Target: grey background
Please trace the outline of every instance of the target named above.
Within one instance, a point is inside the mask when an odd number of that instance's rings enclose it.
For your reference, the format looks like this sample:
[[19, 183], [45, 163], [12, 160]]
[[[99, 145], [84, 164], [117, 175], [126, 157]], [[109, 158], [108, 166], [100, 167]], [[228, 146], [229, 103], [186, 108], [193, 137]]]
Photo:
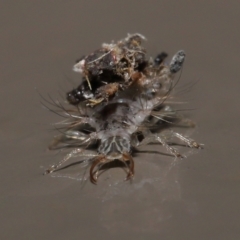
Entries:
[[[239, 92], [240, 88], [239, 60], [240, 52], [239, 48], [240, 36], [239, 32], [240, 8], [240, 1], [95, 1], [1, 1], [0, 18], [1, 25], [0, 56], [0, 110], [0, 144], [1, 154], [0, 181], [1, 185], [0, 194], [0, 239], [7, 239], [200, 239], [239, 239], [240, 194], [239, 127]], [[186, 159], [173, 164], [173, 158], [162, 155], [143, 153], [135, 158], [136, 168], [136, 176], [132, 183], [120, 181], [126, 176], [121, 169], [112, 169], [101, 176], [97, 186], [87, 183], [83, 186], [82, 182], [65, 178], [56, 178], [41, 175], [45, 168], [61, 159], [64, 154], [47, 151], [47, 146], [54, 134], [52, 123], [60, 120], [58, 116], [50, 113], [41, 107], [41, 98], [38, 92], [45, 96], [58, 96], [77, 86], [80, 76], [70, 71], [75, 60], [99, 47], [101, 43], [124, 38], [127, 33], [143, 33], [149, 39], [145, 44], [149, 54], [154, 56], [162, 50], [167, 51], [171, 57], [178, 49], [184, 49], [188, 55], [179, 85], [195, 82], [194, 88], [188, 93], [189, 107], [196, 109], [190, 112], [191, 118], [199, 124], [191, 137], [205, 144], [205, 149], [189, 155]]]

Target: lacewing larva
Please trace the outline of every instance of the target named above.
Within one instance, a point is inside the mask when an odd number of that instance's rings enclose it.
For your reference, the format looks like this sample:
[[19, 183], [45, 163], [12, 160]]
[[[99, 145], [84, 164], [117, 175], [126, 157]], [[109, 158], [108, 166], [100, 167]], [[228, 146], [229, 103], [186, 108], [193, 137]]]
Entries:
[[176, 148], [168, 143], [169, 138], [176, 138], [189, 147], [194, 148], [201, 148], [201, 144], [169, 128], [169, 125], [181, 122], [184, 118], [172, 106], [168, 101], [172, 96], [174, 88], [178, 82], [174, 80], [175, 74], [181, 70], [185, 57], [185, 52], [181, 50], [176, 53], [172, 58], [169, 64], [164, 63], [167, 55], [164, 51], [154, 59], [146, 57], [146, 51], [142, 46], [142, 40], [146, 40], [144, 36], [140, 34], [132, 34], [121, 40], [116, 43], [107, 44], [103, 44], [101, 48], [88, 55], [81, 58], [74, 66], [73, 70], [82, 73], [82, 82], [77, 88], [68, 92], [66, 97], [68, 104], [66, 107], [63, 103], [55, 102], [56, 110], [67, 118], [62, 122], [61, 134], [55, 137], [49, 148], [52, 149], [69, 147], [71, 150], [60, 162], [51, 166], [45, 173], [51, 173], [58, 169], [71, 158], [76, 157], [84, 157], [90, 168], [90, 182], [96, 184], [100, 172], [106, 164], [116, 160], [121, 161], [127, 172], [126, 180], [134, 177], [134, 162], [132, 154], [139, 146], [153, 142], [157, 142], [163, 146], [169, 153], [178, 158], [183, 157]]

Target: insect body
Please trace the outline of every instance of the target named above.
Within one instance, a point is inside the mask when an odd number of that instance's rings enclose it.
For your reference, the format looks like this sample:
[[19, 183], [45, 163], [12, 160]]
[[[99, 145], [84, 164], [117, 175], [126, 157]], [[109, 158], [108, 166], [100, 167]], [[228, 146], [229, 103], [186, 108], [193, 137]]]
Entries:
[[[159, 55], [157, 60], [153, 61], [145, 61], [144, 67], [138, 69], [140, 61], [143, 62], [142, 55], [133, 55], [127, 60], [132, 69], [125, 70], [132, 73], [126, 79], [123, 73], [121, 80], [114, 82], [113, 80], [116, 75], [121, 75], [124, 70], [118, 71], [119, 64], [122, 60], [116, 61], [112, 70], [112, 82], [108, 81], [104, 86], [95, 85], [95, 80], [89, 78], [93, 93], [88, 96], [92, 104], [98, 99], [98, 93], [101, 99], [106, 92], [110, 92], [107, 101], [100, 101], [90, 106], [86, 103], [87, 97], [79, 99], [71, 108], [67, 109], [60, 104], [58, 106], [68, 118], [62, 123], [66, 126], [61, 135], [56, 137], [50, 146], [51, 150], [60, 147], [70, 147], [74, 149], [61, 161], [57, 164], [50, 167], [45, 173], [50, 173], [56, 170], [64, 163], [73, 157], [86, 157], [90, 167], [90, 179], [92, 183], [97, 183], [98, 176], [104, 165], [115, 160], [121, 161], [127, 170], [127, 179], [133, 178], [134, 172], [134, 162], [132, 154], [139, 146], [153, 142], [157, 142], [166, 148], [169, 153], [179, 158], [183, 157], [177, 149], [168, 144], [168, 139], [174, 137], [178, 139], [188, 146], [194, 148], [201, 148], [200, 144], [166, 127], [166, 123], [173, 124], [180, 121], [182, 117], [177, 114], [166, 101], [170, 98], [175, 85], [174, 76], [182, 67], [185, 57], [184, 51], [179, 51], [173, 57], [169, 65], [164, 64], [164, 59], [166, 54]], [[121, 53], [125, 51], [130, 51], [133, 47], [129, 46], [130, 49], [126, 50], [124, 46], [133, 44], [135, 47], [139, 47], [139, 43], [134, 41], [136, 34], [132, 37], [128, 37], [124, 43], [120, 42], [117, 47]], [[80, 68], [88, 74], [92, 72], [95, 67], [86, 67], [89, 58], [85, 58], [81, 64]], [[127, 84], [119, 91], [119, 82]], [[98, 59], [103, 59], [107, 56], [103, 55], [98, 56]], [[107, 67], [101, 67], [101, 71], [105, 71]], [[86, 89], [88, 83], [84, 82]], [[100, 69], [98, 64], [96, 71]], [[112, 87], [114, 94], [111, 94]], [[116, 45], [113, 47], [116, 51]]]

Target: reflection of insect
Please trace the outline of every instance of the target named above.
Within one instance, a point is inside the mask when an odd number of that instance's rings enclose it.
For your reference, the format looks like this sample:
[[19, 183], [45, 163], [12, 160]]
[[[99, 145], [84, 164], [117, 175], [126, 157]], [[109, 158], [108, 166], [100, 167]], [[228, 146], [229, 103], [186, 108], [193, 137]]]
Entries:
[[[150, 60], [145, 62], [143, 67], [138, 69], [133, 67], [129, 79], [125, 79], [123, 73], [122, 78], [122, 82], [127, 84], [119, 91], [120, 81], [107, 82], [107, 84], [102, 86], [96, 85], [94, 81], [90, 81], [93, 93], [88, 95], [91, 100], [92, 107], [85, 103], [85, 99], [80, 99], [69, 109], [65, 108], [62, 104], [55, 103], [60, 110], [67, 116], [67, 120], [62, 123], [65, 127], [61, 129], [62, 134], [56, 137], [50, 147], [50, 149], [65, 147], [74, 148], [64, 159], [57, 164], [51, 166], [45, 173], [50, 173], [56, 170], [63, 164], [70, 159], [74, 157], [85, 157], [90, 167], [90, 179], [92, 183], [96, 183], [99, 173], [107, 163], [111, 163], [115, 160], [121, 161], [127, 170], [127, 179], [133, 178], [134, 172], [134, 161], [131, 155], [137, 147], [152, 142], [157, 142], [164, 146], [169, 153], [179, 158], [183, 157], [176, 149], [167, 143], [173, 137], [178, 139], [188, 146], [194, 148], [201, 148], [200, 144], [174, 131], [169, 129], [169, 125], [173, 124], [177, 122], [181, 124], [182, 117], [167, 103], [176, 84], [173, 79], [175, 75], [181, 68], [185, 58], [185, 52], [179, 51], [173, 57], [169, 65], [164, 65], [165, 53], [160, 54], [154, 61]], [[99, 93], [102, 99], [108, 91], [111, 97], [106, 101], [95, 102]], [[110, 71], [113, 71], [112, 76], [115, 76], [117, 67], [116, 66]], [[134, 66], [133, 59], [129, 59], [129, 64]], [[85, 88], [90, 83], [85, 82]], [[82, 61], [83, 68], [85, 72], [85, 66]], [[111, 91], [117, 93], [112, 95]], [[84, 89], [82, 93], [86, 93]]]

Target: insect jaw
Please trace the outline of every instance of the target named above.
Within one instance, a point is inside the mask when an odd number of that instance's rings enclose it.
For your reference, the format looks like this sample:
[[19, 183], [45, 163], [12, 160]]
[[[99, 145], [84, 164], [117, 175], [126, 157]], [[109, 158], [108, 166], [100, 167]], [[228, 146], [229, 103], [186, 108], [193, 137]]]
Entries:
[[134, 175], [134, 161], [132, 157], [128, 152], [120, 154], [117, 156], [115, 156], [119, 158], [112, 158], [112, 156], [111, 155], [109, 159], [109, 155], [100, 155], [94, 158], [90, 170], [90, 181], [94, 184], [95, 184], [96, 186], [99, 173], [101, 170], [104, 164], [105, 164], [114, 160], [118, 160], [122, 162], [128, 170], [128, 172], [125, 180], [127, 180], [131, 179]]

